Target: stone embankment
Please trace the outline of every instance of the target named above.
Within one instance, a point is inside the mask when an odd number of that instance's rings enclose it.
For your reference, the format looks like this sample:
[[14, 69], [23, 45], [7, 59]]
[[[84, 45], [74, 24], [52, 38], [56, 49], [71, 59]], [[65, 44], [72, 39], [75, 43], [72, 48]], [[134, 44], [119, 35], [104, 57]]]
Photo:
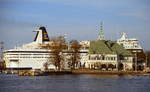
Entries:
[[107, 75], [137, 75], [150, 76], [150, 73], [145, 72], [141, 71], [105, 71], [97, 70], [83, 69], [77, 69], [79, 70], [74, 70], [70, 71], [66, 70], [65, 72], [65, 70], [61, 71], [53, 71], [55, 70], [51, 71], [23, 71], [18, 73], [19, 76], [44, 76], [53, 75], [57, 75], [72, 74], [77, 74], [75, 75], [80, 74], [92, 74]]
[[91, 70], [85, 69], [87, 70], [82, 69], [84, 70], [73, 70], [72, 73], [75, 74], [102, 74], [115, 75], [145, 75], [150, 76], [150, 73], [149, 73], [142, 71], [107, 71], [95, 70]]

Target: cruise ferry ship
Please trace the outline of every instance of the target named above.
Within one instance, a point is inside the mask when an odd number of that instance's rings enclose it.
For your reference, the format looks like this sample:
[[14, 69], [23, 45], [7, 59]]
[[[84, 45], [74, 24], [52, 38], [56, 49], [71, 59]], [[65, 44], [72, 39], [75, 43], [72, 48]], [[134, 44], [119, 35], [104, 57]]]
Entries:
[[[45, 27], [41, 27], [38, 29], [34, 31], [37, 32], [36, 36], [33, 42], [26, 44], [25, 44], [20, 47], [14, 48], [15, 49], [5, 50], [4, 53], [4, 59], [6, 64], [6, 68], [9, 69], [44, 69], [44, 63], [45, 63], [49, 60], [50, 54], [51, 51], [47, 49], [41, 48], [40, 45], [44, 45], [45, 43], [45, 45], [49, 43], [49, 39], [48, 34]], [[53, 69], [56, 67], [53, 65], [49, 65], [49, 68]]]

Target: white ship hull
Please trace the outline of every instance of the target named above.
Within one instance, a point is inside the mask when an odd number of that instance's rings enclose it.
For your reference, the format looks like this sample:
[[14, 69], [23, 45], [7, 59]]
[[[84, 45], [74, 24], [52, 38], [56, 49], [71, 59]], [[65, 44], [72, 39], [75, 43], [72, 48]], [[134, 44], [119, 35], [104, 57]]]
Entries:
[[[17, 68], [22, 69], [20, 68], [25, 69], [44, 69], [44, 63], [45, 63], [49, 60], [50, 56], [50, 51], [43, 50], [35, 51], [31, 50], [33, 51], [18, 51], [12, 50], [14, 51], [6, 51], [4, 55], [5, 55], [5, 59], [4, 57], [6, 64], [6, 68], [16, 69]], [[51, 69], [55, 69], [55, 66], [54, 65], [50, 65], [49, 68]]]

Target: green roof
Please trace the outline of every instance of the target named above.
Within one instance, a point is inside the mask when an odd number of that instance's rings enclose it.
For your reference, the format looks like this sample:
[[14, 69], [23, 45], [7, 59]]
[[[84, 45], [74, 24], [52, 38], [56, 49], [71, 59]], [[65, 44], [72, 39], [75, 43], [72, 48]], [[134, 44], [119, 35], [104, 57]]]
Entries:
[[116, 41], [104, 40], [95, 40], [90, 42], [89, 54], [116, 54], [126, 56], [132, 56], [132, 54], [128, 51], [125, 49], [124, 48], [124, 47], [116, 43]]

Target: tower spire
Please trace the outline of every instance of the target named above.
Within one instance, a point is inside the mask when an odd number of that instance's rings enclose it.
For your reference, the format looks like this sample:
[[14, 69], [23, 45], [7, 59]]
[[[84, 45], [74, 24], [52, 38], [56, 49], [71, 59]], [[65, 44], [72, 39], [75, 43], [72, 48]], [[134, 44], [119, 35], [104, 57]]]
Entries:
[[98, 39], [101, 40], [105, 40], [105, 38], [103, 30], [103, 22], [101, 22], [100, 25], [100, 30], [98, 35]]

